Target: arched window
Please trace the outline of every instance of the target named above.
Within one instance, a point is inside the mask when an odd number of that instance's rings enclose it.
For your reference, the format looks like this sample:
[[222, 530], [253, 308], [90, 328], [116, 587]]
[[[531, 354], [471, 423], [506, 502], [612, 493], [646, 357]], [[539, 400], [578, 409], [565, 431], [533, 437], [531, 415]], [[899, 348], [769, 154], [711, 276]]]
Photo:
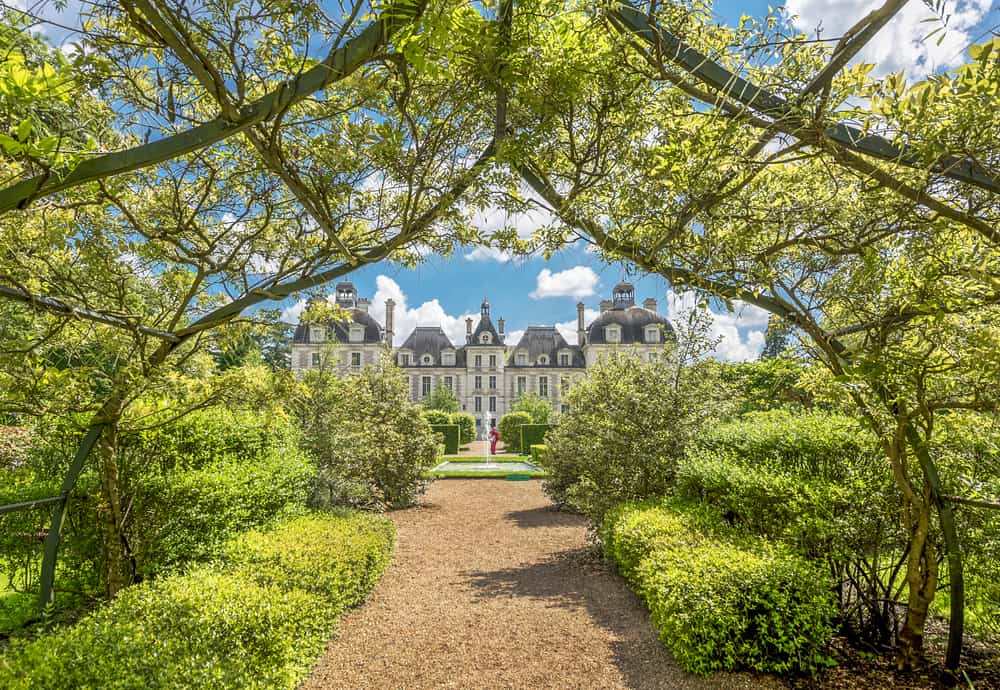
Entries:
[[488, 333], [483, 333], [480, 337], [480, 342], [483, 344], [490, 344], [491, 342], [491, 335]]
[[421, 363], [424, 365], [429, 365], [433, 363], [433, 358], [432, 356], [428, 354], [424, 354], [421, 359]]

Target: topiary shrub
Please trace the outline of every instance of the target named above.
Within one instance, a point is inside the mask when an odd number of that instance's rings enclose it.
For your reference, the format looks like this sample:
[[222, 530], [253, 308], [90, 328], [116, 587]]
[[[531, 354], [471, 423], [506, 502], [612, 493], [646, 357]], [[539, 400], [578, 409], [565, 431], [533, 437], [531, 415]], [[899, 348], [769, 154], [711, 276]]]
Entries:
[[546, 424], [522, 424], [520, 428], [520, 446], [522, 454], [529, 454], [532, 446], [544, 443], [545, 435], [552, 427], [552, 425]]
[[455, 412], [450, 415], [448, 423], [460, 426], [460, 444], [464, 445], [470, 443], [475, 440], [475, 418], [471, 414], [463, 412]]
[[432, 424], [430, 428], [443, 439], [445, 447], [445, 454], [451, 455], [457, 454], [459, 449], [460, 429], [459, 425], [447, 424]]
[[659, 502], [625, 505], [608, 512], [600, 531], [606, 556], [615, 563], [634, 590], [645, 600], [664, 644], [687, 671], [700, 674], [743, 668], [772, 672], [811, 671], [824, 662], [823, 649], [831, 634], [834, 612], [833, 597], [821, 567], [759, 541], [727, 538], [725, 523], [709, 512]]
[[451, 423], [450, 420], [450, 415], [446, 412], [435, 409], [423, 409], [423, 415], [431, 426]]
[[145, 688], [153, 690], [183, 688], [295, 688], [308, 673], [333, 632], [337, 616], [347, 606], [358, 604], [386, 567], [392, 549], [393, 527], [386, 519], [368, 515], [312, 515], [292, 520], [270, 533], [243, 535], [227, 549], [234, 562], [227, 565], [203, 566], [187, 574], [169, 576], [130, 587], [109, 604], [74, 625], [29, 641], [15, 639], [0, 658], [0, 687], [12, 689]]
[[505, 445], [506, 452], [520, 453], [520, 427], [524, 424], [530, 424], [532, 420], [529, 414], [525, 412], [512, 412], [502, 416], [499, 423], [498, 428], [500, 439]]
[[530, 451], [533, 464], [540, 467], [544, 467], [545, 456], [546, 452], [546, 446], [541, 444], [535, 444], [530, 446]]

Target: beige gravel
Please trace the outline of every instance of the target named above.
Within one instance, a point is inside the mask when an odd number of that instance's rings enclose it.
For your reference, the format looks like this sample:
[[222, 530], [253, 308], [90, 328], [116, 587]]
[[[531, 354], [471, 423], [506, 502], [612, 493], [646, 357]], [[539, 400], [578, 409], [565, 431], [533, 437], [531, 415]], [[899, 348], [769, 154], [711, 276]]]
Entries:
[[589, 548], [583, 519], [553, 510], [537, 482], [511, 482], [499, 480], [440, 480], [430, 487], [422, 506], [390, 515], [398, 527], [398, 545], [394, 561], [366, 604], [348, 615], [304, 687], [310, 690], [341, 688], [763, 688], [782, 687], [773, 677], [729, 673], [704, 680], [681, 672], [658, 640], [642, 604]]

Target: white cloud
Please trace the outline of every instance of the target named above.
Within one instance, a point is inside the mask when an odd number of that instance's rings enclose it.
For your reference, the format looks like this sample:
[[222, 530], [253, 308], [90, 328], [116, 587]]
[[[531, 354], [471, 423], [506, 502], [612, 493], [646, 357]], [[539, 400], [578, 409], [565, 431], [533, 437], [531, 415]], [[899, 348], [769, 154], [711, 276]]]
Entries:
[[307, 305], [307, 301], [305, 299], [301, 299], [294, 304], [283, 309], [280, 316], [280, 320], [287, 323], [296, 324], [299, 322], [302, 313]]
[[454, 316], [447, 314], [437, 299], [425, 302], [416, 307], [410, 307], [406, 296], [398, 284], [388, 276], [380, 275], [376, 277], [376, 289], [369, 312], [380, 323], [385, 325], [385, 301], [391, 298], [394, 302], [394, 345], [401, 345], [416, 326], [440, 326], [455, 346], [460, 347], [465, 344], [466, 325], [465, 318], [472, 317], [476, 323], [480, 315], [470, 313]]
[[[713, 356], [723, 361], [745, 361], [757, 359], [763, 346], [769, 313], [757, 307], [740, 302], [734, 302], [734, 311], [722, 313], [711, 311], [712, 321], [710, 332], [711, 337], [720, 339]], [[667, 316], [672, 322], [697, 304], [697, 296], [692, 292], [676, 293], [670, 290], [667, 295]]]
[[[942, 25], [925, 3], [916, 0], [906, 4], [900, 12], [863, 48], [856, 61], [876, 64], [875, 73], [881, 75], [900, 70], [911, 80], [919, 79], [938, 70], [957, 66], [967, 59], [966, 47], [975, 37], [972, 29], [983, 20], [990, 11], [992, 0], [946, 0], [942, 14], [949, 16], [947, 28], [928, 38], [929, 34]], [[874, 8], [883, 4], [882, 0], [787, 0], [786, 9], [790, 15], [798, 15], [793, 24], [800, 30], [813, 35], [819, 26], [822, 38], [837, 38]]]
[[[557, 323], [554, 325], [570, 345], [575, 345], [579, 344], [578, 339], [577, 318], [570, 320]], [[585, 327], [594, 321], [600, 314], [599, 310], [591, 309], [585, 309], [584, 316]]]
[[464, 255], [466, 260], [475, 261], [487, 261], [492, 260], [502, 263], [506, 263], [511, 260], [512, 255], [508, 252], [492, 246], [481, 246]]
[[576, 266], [569, 269], [555, 273], [546, 268], [541, 270], [537, 277], [537, 288], [529, 295], [535, 299], [550, 297], [567, 296], [579, 298], [593, 296], [599, 281], [598, 275], [589, 266]]
[[525, 333], [525, 329], [520, 329], [518, 330], [508, 331], [505, 336], [505, 343], [510, 347], [515, 347]]

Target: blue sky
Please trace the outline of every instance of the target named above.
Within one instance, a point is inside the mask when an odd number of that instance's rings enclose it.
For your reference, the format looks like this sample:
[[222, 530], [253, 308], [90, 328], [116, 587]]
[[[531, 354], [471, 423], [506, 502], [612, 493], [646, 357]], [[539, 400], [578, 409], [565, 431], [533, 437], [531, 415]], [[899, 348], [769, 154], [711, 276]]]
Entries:
[[[442, 325], [452, 338], [461, 343], [465, 315], [477, 316], [483, 296], [490, 298], [493, 318], [505, 317], [511, 343], [527, 325], [559, 324], [571, 342], [575, 342], [575, 304], [583, 300], [592, 319], [602, 298], [608, 297], [612, 286], [624, 277], [637, 285], [636, 298], [656, 297], [660, 312], [673, 317], [683, 305], [690, 306], [691, 296], [674, 294], [663, 278], [625, 275], [620, 267], [604, 265], [581, 245], [562, 251], [548, 261], [539, 258], [513, 259], [495, 251], [459, 249], [450, 257], [434, 257], [413, 270], [390, 265], [376, 265], [351, 274], [360, 294], [373, 300], [372, 313], [382, 319], [385, 298], [392, 297], [397, 304], [397, 343], [416, 325]], [[1000, 26], [1000, 8], [990, 0], [946, 0], [947, 22], [937, 19], [922, 0], [912, 0], [868, 46], [858, 59], [877, 64], [877, 75], [902, 69], [911, 80], [961, 64], [970, 44], [987, 40]], [[836, 38], [883, 0], [788, 0], [784, 7], [795, 29], [815, 37]], [[758, 309], [739, 306], [735, 314], [713, 308], [715, 336], [720, 340], [717, 357], [737, 361], [758, 356], [768, 316]], [[79, 2], [69, 1], [64, 10], [38, 0], [0, 0], [47, 18], [63, 26], [78, 26]], [[763, 16], [768, 10], [768, 2], [720, 0], [714, 4], [718, 21], [733, 24], [744, 14]], [[498, 211], [485, 211], [476, 216], [478, 223], [498, 225], [508, 220]], [[39, 26], [56, 44], [73, 39], [63, 28]], [[294, 321], [304, 303], [290, 300], [282, 305], [287, 319]], [[540, 219], [529, 216], [509, 220], [527, 234]], [[928, 40], [927, 36], [937, 27], [945, 29]]]

